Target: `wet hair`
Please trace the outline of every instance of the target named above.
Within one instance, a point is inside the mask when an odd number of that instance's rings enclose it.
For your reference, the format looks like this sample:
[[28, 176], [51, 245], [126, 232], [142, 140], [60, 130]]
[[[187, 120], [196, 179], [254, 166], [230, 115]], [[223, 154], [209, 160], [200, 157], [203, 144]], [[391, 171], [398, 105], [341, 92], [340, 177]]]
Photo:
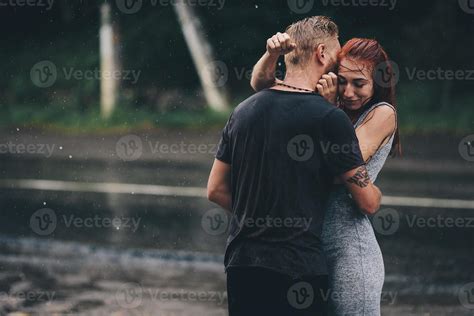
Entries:
[[[341, 60], [345, 58], [358, 62], [367, 67], [371, 70], [374, 83], [374, 94], [365, 106], [367, 108], [376, 103], [385, 102], [391, 104], [396, 110], [396, 93], [394, 76], [390, 75], [387, 84], [378, 84], [377, 72], [382, 70], [389, 74], [393, 74], [393, 69], [392, 64], [386, 52], [379, 42], [373, 39], [355, 38], [348, 41], [342, 48], [338, 56], [339, 65]], [[396, 120], [396, 126], [395, 135], [391, 151], [391, 155], [401, 155], [401, 144], [399, 134], [398, 120]]]
[[296, 45], [295, 50], [285, 56], [285, 62], [287, 66], [295, 66], [304, 67], [309, 61], [316, 47], [320, 44], [324, 43], [329, 39], [338, 37], [339, 32], [338, 27], [329, 17], [323, 16], [312, 16], [296, 22], [289, 26], [285, 31]]

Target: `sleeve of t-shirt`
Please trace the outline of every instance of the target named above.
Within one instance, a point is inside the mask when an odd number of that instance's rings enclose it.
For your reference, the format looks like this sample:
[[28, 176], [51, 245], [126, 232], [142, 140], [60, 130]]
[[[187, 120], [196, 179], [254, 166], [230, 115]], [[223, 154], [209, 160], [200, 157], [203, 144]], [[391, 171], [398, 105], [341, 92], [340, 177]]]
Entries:
[[230, 164], [231, 164], [231, 156], [232, 158], [230, 139], [231, 141], [230, 133], [230, 129], [231, 125], [232, 115], [231, 115], [222, 131], [220, 140], [218, 145], [217, 152], [215, 156], [215, 158], [225, 163]]
[[338, 176], [365, 164], [361, 152], [355, 130], [348, 116], [341, 109], [335, 109], [324, 118], [322, 132], [322, 140], [321, 144], [324, 160], [330, 171], [334, 176]]

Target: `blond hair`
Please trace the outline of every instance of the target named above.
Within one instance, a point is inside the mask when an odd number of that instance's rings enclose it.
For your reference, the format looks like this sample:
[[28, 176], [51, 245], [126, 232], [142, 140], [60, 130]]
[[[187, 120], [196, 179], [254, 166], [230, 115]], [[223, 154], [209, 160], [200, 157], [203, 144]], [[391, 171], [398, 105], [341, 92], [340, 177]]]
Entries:
[[285, 56], [285, 62], [287, 66], [297, 66], [301, 67], [306, 65], [310, 59], [314, 51], [319, 44], [326, 43], [327, 40], [338, 37], [339, 32], [338, 27], [329, 17], [321, 16], [312, 16], [294, 23], [287, 28], [286, 32], [296, 45], [296, 49]]

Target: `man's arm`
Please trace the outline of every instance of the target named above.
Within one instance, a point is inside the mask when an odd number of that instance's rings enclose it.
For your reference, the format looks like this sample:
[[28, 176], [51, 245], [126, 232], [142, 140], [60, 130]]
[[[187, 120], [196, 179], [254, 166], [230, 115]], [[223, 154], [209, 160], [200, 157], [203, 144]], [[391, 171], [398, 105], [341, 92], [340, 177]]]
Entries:
[[254, 67], [252, 74], [251, 83], [252, 88], [257, 92], [264, 89], [272, 87], [275, 83], [280, 81], [275, 76], [277, 62], [280, 55], [284, 55], [292, 51], [296, 46], [291, 40], [288, 34], [284, 33], [278, 33], [271, 38], [267, 40], [266, 52]]
[[381, 202], [382, 194], [381, 192], [371, 181], [365, 166], [361, 166], [357, 168], [347, 172], [340, 176], [340, 178], [351, 194], [353, 199], [356, 203], [360, 210], [364, 213], [368, 215], [373, 215], [379, 210]]
[[208, 181], [207, 190], [207, 196], [208, 200], [217, 204], [226, 210], [232, 213], [232, 199], [230, 178], [230, 174], [231, 166], [215, 158], [210, 174]]

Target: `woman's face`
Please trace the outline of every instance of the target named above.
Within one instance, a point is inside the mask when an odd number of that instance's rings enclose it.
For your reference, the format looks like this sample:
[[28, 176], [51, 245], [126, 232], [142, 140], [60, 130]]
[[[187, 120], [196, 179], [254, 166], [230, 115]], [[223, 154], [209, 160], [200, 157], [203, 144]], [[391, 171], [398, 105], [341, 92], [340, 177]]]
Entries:
[[371, 70], [368, 66], [361, 62], [345, 58], [343, 58], [339, 64], [338, 73], [338, 91], [341, 104], [346, 110], [356, 111], [366, 104], [374, 95], [374, 83]]

